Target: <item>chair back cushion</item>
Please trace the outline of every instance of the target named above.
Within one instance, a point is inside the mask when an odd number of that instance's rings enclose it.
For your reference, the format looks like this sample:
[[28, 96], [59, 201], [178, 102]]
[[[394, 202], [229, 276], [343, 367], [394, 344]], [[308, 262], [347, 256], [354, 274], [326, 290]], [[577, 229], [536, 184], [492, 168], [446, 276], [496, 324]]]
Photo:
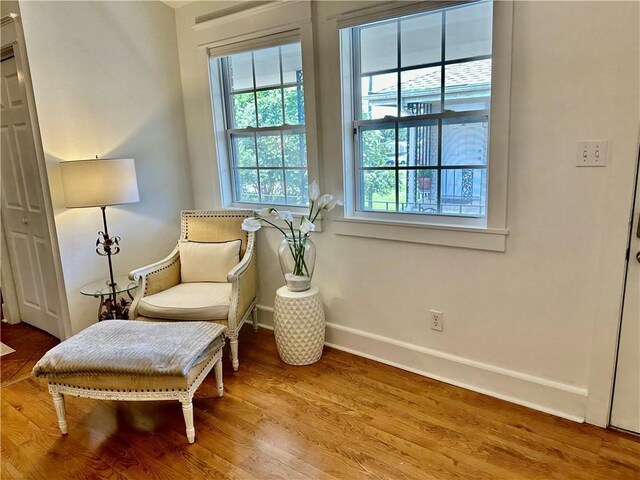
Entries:
[[186, 211], [182, 211], [181, 222], [181, 239], [196, 242], [224, 242], [238, 239], [242, 240], [240, 251], [240, 258], [243, 258], [245, 252], [248, 244], [248, 232], [242, 230], [242, 223], [245, 218], [253, 215], [252, 210], [212, 210], [208, 211], [202, 210], [190, 210]]
[[206, 282], [219, 282], [223, 283], [227, 282], [227, 273], [240, 262], [240, 250], [242, 241], [238, 239], [230, 241], [215, 243], [204, 243], [181, 240], [179, 244], [181, 271], [181, 283]]

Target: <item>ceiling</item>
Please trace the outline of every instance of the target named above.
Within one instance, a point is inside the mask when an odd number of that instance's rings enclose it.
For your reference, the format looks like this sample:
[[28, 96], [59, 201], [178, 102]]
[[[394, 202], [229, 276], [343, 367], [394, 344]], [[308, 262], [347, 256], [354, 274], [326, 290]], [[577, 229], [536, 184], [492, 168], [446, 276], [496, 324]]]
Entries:
[[175, 9], [176, 9], [189, 4], [194, 3], [195, 0], [162, 0], [165, 4]]

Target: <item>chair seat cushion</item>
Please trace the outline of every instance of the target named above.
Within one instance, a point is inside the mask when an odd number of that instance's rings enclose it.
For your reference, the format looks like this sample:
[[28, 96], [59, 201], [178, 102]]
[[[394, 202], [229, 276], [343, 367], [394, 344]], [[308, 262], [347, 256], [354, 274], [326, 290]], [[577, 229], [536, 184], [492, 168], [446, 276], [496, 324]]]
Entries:
[[164, 291], [142, 298], [138, 307], [139, 314], [148, 317], [175, 320], [218, 320], [228, 318], [232, 285], [228, 283], [181, 283]]

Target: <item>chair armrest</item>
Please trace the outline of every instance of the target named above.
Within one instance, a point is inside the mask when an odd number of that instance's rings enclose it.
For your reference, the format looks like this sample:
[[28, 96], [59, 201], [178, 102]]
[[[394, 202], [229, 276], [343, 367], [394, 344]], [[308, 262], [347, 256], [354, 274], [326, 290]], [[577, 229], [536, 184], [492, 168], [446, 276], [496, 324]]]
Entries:
[[129, 280], [137, 280], [143, 276], [147, 276], [154, 273], [156, 271], [168, 266], [172, 263], [177, 259], [179, 259], [179, 250], [177, 245], [172, 252], [168, 256], [161, 260], [152, 264], [139, 268], [134, 270], [129, 273]]
[[248, 237], [248, 245], [245, 254], [240, 262], [233, 269], [228, 272], [227, 278], [229, 283], [232, 283], [232, 292], [228, 323], [229, 330], [236, 330], [252, 305], [255, 303], [257, 288], [257, 273], [255, 243], [255, 237], [252, 231]]
[[[243, 259], [230, 270], [227, 275], [227, 280], [230, 284], [239, 279], [239, 277], [243, 275], [250, 266], [251, 263], [254, 259], [253, 251], [250, 252], [248, 247]], [[250, 249], [253, 250], [253, 248]]]
[[130, 308], [130, 318], [136, 318], [139, 301], [144, 297], [163, 291], [180, 283], [180, 260], [178, 247], [176, 247], [167, 257], [160, 261], [132, 271], [129, 274], [129, 278], [138, 282], [138, 288], [134, 299]]

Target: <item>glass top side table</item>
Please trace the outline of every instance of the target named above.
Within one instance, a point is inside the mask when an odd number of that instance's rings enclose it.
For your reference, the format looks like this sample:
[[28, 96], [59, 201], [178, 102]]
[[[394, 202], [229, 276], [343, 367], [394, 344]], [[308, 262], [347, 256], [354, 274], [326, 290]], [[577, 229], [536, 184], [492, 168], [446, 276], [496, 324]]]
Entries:
[[[81, 295], [90, 296], [101, 299], [98, 309], [98, 321], [112, 318], [111, 313], [113, 310], [111, 295], [112, 291], [108, 279], [102, 279], [84, 285], [80, 290]], [[129, 300], [123, 296], [117, 297], [115, 307], [117, 319], [128, 319], [129, 306], [133, 298], [132, 291], [138, 287], [137, 282], [130, 280], [127, 275], [114, 276], [116, 286], [115, 291], [117, 295], [127, 294]]]

